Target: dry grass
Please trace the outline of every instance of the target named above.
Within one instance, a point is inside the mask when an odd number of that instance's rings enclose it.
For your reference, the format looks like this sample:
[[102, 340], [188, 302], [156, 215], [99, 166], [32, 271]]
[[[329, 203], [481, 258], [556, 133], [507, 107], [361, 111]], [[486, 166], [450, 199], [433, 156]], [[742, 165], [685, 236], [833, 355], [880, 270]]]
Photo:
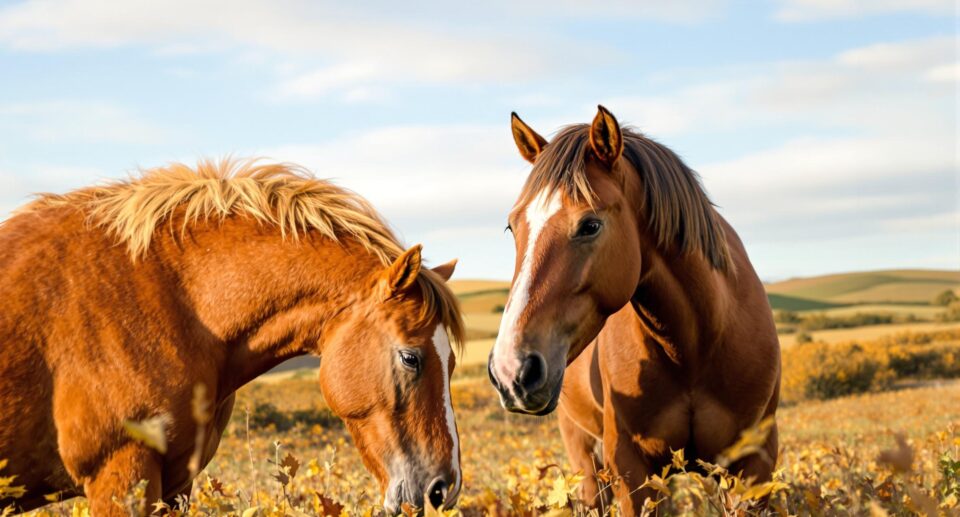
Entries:
[[803, 311], [804, 314], [809, 313], [822, 313], [831, 317], [845, 317], [852, 316], [856, 314], [891, 314], [898, 317], [905, 317], [912, 316], [918, 319], [930, 321], [934, 320], [936, 316], [944, 311], [944, 307], [939, 306], [908, 304], [860, 304], [862, 305], [847, 306], [807, 311]]
[[502, 290], [509, 290], [510, 286], [510, 281], [467, 279], [463, 280], [456, 280], [451, 280], [448, 284], [455, 294], [473, 293], [481, 291]]
[[[690, 470], [690, 461], [681, 461], [652, 482], [663, 488], [657, 505], [667, 514], [718, 515], [725, 503], [743, 515], [762, 513], [756, 505], [755, 496], [771, 492], [771, 509], [790, 515], [909, 515], [926, 512], [957, 513], [960, 483], [960, 382], [936, 380], [904, 389], [784, 407], [779, 412], [781, 455], [773, 484], [752, 485], [718, 468], [711, 477]], [[270, 515], [337, 514], [370, 515], [377, 510], [380, 494], [344, 430], [322, 402], [314, 372], [302, 372], [284, 379], [253, 383], [239, 391], [237, 409], [215, 458], [199, 477], [192, 500], [184, 509], [188, 514]], [[507, 414], [500, 408], [493, 390], [481, 374], [462, 375], [470, 369], [460, 369], [452, 390], [461, 437], [465, 488], [456, 514], [479, 515], [587, 514], [576, 498], [575, 488], [581, 479], [567, 463], [554, 417], [537, 418]], [[86, 515], [86, 503], [81, 499], [50, 505], [36, 515]], [[16, 482], [0, 478], [0, 493], [11, 486]], [[615, 506], [605, 508], [606, 514], [617, 514]]]
[[[833, 329], [807, 332], [814, 340], [829, 343], [834, 343], [859, 339], [871, 340], [904, 332], [932, 332], [949, 329], [960, 328], [956, 323], [917, 322], [915, 323], [876, 325], [843, 329]], [[781, 334], [779, 337], [782, 348], [787, 348], [796, 344], [796, 334]]]

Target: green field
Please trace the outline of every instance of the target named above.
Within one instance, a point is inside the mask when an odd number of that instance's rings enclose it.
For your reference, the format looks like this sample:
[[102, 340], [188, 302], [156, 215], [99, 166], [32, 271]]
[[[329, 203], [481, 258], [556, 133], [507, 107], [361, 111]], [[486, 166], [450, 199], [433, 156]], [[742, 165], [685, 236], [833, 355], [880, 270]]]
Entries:
[[[845, 318], [860, 314], [891, 314], [897, 318], [896, 323], [855, 328], [832, 329], [810, 332], [819, 340], [833, 342], [859, 338], [872, 338], [904, 331], [927, 331], [951, 326], [933, 323], [944, 308], [930, 304], [934, 297], [946, 290], [953, 289], [960, 292], [960, 271], [914, 270], [887, 270], [883, 271], [847, 273], [792, 279], [766, 285], [771, 306], [776, 311], [790, 311], [802, 314], [823, 314], [831, 318]], [[455, 280], [449, 283], [460, 299], [468, 331], [469, 346], [462, 364], [473, 364], [485, 361], [499, 328], [499, 320], [509, 292], [509, 282], [485, 280]], [[795, 335], [783, 334], [780, 341], [785, 347], [793, 344]]]
[[768, 293], [768, 299], [772, 309], [777, 310], [802, 311], [819, 310], [831, 309], [839, 307], [845, 307], [845, 305], [797, 297], [775, 293]]
[[800, 278], [771, 283], [766, 286], [769, 293], [822, 302], [841, 304], [885, 303], [928, 303], [938, 294], [948, 289], [960, 290], [960, 271], [918, 270], [888, 270], [883, 271], [834, 274], [807, 278]]

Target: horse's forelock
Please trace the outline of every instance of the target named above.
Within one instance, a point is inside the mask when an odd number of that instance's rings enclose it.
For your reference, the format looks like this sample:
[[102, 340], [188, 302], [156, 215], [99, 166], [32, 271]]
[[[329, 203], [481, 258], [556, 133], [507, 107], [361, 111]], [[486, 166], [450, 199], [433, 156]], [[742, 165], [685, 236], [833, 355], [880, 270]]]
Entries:
[[[675, 245], [681, 251], [699, 252], [707, 258], [713, 267], [721, 271], [732, 271], [733, 265], [725, 234], [720, 219], [702, 186], [699, 177], [674, 153], [664, 146], [629, 128], [623, 128], [624, 148], [623, 157], [628, 160], [640, 176], [644, 194], [641, 208], [656, 242], [662, 246]], [[586, 162], [591, 151], [589, 136], [590, 126], [584, 123], [563, 127], [537, 157], [520, 197], [520, 203], [527, 204], [543, 191], [550, 195], [559, 192], [568, 200], [593, 206], [596, 197], [586, 173]]]

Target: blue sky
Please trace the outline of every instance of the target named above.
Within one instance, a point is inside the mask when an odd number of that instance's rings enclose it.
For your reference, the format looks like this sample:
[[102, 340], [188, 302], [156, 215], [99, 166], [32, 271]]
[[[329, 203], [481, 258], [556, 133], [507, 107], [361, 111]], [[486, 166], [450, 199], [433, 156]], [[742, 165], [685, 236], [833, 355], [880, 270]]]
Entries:
[[708, 0], [575, 2], [571, 0], [492, 1], [460, 6], [450, 2], [323, 2], [300, 0], [164, 1], [0, 1], [0, 214], [6, 214], [38, 191], [62, 191], [164, 163], [231, 154], [297, 162], [366, 196], [383, 212], [407, 243], [424, 242], [426, 255], [434, 264], [459, 256], [458, 277], [510, 278], [514, 245], [503, 224], [528, 169], [514, 148], [508, 125], [513, 110], [546, 136], [565, 124], [590, 121], [599, 102], [627, 122], [677, 151], [702, 176], [709, 193], [743, 238], [759, 273], [766, 279], [875, 268], [960, 268], [957, 101], [959, 73], [956, 11], [952, 0], [774, 0], [767, 2]]

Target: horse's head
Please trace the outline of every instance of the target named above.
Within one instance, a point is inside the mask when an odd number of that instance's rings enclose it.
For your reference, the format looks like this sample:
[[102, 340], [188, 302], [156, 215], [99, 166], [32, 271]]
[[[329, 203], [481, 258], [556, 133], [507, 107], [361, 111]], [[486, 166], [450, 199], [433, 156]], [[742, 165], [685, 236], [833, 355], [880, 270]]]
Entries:
[[[515, 239], [516, 256], [515, 274], [497, 340], [488, 364], [489, 374], [506, 410], [545, 415], [556, 407], [566, 365], [575, 358], [599, 332], [608, 316], [627, 303], [636, 287], [640, 272], [637, 213], [625, 195], [623, 169], [630, 164], [621, 158], [624, 147], [620, 125], [602, 106], [589, 129], [571, 127], [568, 131], [579, 130], [573, 137], [549, 143], [515, 115], [511, 116], [513, 136], [523, 157], [534, 164], [534, 170], [507, 221]], [[579, 167], [581, 174], [572, 174], [573, 167]]]
[[425, 496], [435, 508], [453, 506], [461, 488], [459, 440], [450, 398], [450, 379], [455, 362], [445, 324], [452, 324], [451, 330], [458, 340], [462, 331], [454, 296], [443, 283], [453, 274], [454, 262], [432, 269], [421, 269], [420, 246], [415, 246], [404, 253], [371, 280], [370, 293], [342, 315], [341, 322], [324, 343], [321, 356], [320, 381], [325, 398], [332, 410], [344, 420], [368, 469], [377, 477], [384, 495], [383, 505], [389, 513], [396, 514], [403, 503], [423, 508]]

